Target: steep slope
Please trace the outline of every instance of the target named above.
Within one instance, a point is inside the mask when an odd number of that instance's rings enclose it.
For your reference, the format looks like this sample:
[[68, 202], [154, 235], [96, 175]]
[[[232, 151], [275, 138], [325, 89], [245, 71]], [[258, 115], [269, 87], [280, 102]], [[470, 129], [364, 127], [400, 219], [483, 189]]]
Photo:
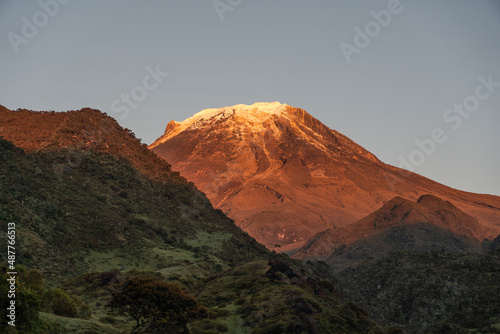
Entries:
[[269, 248], [280, 250], [296, 249], [316, 233], [331, 228], [337, 228], [356, 221], [377, 209], [396, 195], [416, 201], [422, 194], [432, 194], [452, 203], [487, 227], [481, 237], [492, 238], [500, 233], [500, 197], [467, 193], [447, 187], [420, 176], [380, 162], [375, 156], [340, 133], [327, 127], [303, 110], [276, 102], [271, 103], [260, 103], [205, 110], [182, 122], [171, 121], [167, 126], [164, 135], [150, 145], [150, 149], [171, 163], [174, 170], [178, 171], [206, 194], [215, 207], [219, 208], [235, 220], [240, 227]]
[[[61, 149], [28, 154], [0, 138], [0, 221], [4, 224], [15, 221], [18, 235], [19, 261], [25, 266], [42, 269], [49, 279], [99, 270], [103, 271], [115, 268], [129, 270], [133, 268], [166, 271], [186, 271], [202, 275], [213, 273], [217, 265], [225, 267], [255, 259], [269, 256], [265, 249], [245, 234], [219, 210], [214, 210], [208, 200], [197, 190], [186, 182], [161, 182], [150, 179], [137, 172], [128, 161], [97, 153], [83, 154], [78, 168], [64, 165], [62, 174], [58, 174], [54, 168], [66, 160], [71, 151]], [[0, 241], [6, 242], [7, 234], [1, 234]], [[197, 256], [201, 251], [204, 256]]]
[[[92, 315], [91, 320], [71, 319], [44, 313], [37, 319], [34, 309], [25, 327], [19, 328], [19, 332], [50, 333], [130, 332], [133, 327], [131, 319], [110, 314], [106, 305], [118, 284], [135, 275], [151, 276], [180, 284], [198, 297], [208, 309], [210, 318], [190, 322], [191, 333], [237, 332], [242, 333], [273, 333], [280, 331], [299, 333], [305, 329], [311, 333], [333, 332], [338, 329], [354, 333], [383, 333], [382, 329], [367, 317], [363, 310], [342, 301], [332, 284], [305, 272], [309, 270], [304, 263], [270, 252], [240, 229], [219, 210], [213, 208], [207, 198], [190, 183], [180, 177], [136, 139], [103, 114], [92, 109], [58, 115], [23, 111], [15, 112], [0, 109], [1, 133], [31, 151], [27, 152], [0, 137], [0, 223], [4, 228], [8, 222], [16, 222], [16, 265], [40, 269], [51, 287], [59, 287], [77, 300], [86, 302]], [[7, 298], [2, 298], [0, 333], [6, 330]], [[95, 120], [101, 120], [112, 127], [100, 131]], [[253, 306], [256, 302], [266, 310], [265, 318]], [[3, 228], [0, 234], [0, 244], [6, 244], [7, 235]], [[40, 293], [23, 286], [36, 301]], [[7, 291], [7, 281], [4, 273], [0, 290]], [[51, 127], [62, 119], [65, 124], [51, 132]], [[7, 264], [6, 253], [0, 253], [0, 261]], [[98, 142], [94, 134], [102, 134]]]
[[334, 230], [330, 229], [319, 233], [306, 242], [302, 248], [293, 255], [297, 258], [308, 259], [325, 259], [337, 268], [364, 260], [368, 257], [378, 257], [383, 254], [393, 251], [406, 250], [426, 251], [435, 250], [445, 250], [449, 252], [464, 251], [481, 252], [481, 236], [486, 233], [485, 228], [474, 218], [468, 215], [450, 203], [431, 195], [424, 195], [415, 202], [400, 197], [396, 197], [385, 204], [379, 209], [359, 221]]
[[[128, 130], [122, 128], [111, 118], [96, 110], [86, 109], [64, 113], [1, 110], [0, 112], [0, 135], [32, 153], [28, 153], [2, 139], [0, 162], [1, 179], [0, 220], [17, 222], [22, 244], [25, 265], [44, 269], [48, 276], [69, 275], [94, 270], [109, 270], [117, 266], [129, 268], [139, 261], [147, 270], [165, 265], [166, 259], [171, 258], [174, 249], [181, 249], [186, 259], [194, 257], [202, 249], [210, 259], [201, 272], [212, 272], [217, 263], [226, 266], [268, 256], [266, 250], [238, 228], [219, 210], [215, 210], [205, 196], [176, 172], [172, 172], [169, 165], [149, 150]], [[179, 261], [165, 266], [180, 266]], [[150, 259], [147, 263], [138, 259]]]

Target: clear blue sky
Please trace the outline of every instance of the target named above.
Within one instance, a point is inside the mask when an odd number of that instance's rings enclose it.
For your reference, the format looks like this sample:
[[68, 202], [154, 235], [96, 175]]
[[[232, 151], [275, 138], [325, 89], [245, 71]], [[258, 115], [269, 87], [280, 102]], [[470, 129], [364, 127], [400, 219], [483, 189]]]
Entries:
[[[500, 1], [466, 0], [401, 0], [385, 27], [368, 24], [372, 37], [369, 45], [358, 49], [348, 64], [340, 46], [342, 42], [355, 46], [355, 26], [365, 31], [365, 25], [375, 19], [371, 14], [395, 5], [392, 1], [246, 0], [222, 0], [218, 3], [233, 3], [220, 19], [212, 0], [157, 1], [103, 0], [72, 1], [59, 7], [53, 17], [44, 13], [38, 1], [0, 0], [0, 103], [11, 109], [21, 108], [62, 111], [91, 107], [105, 111], [112, 116], [121, 116], [111, 110], [113, 101], [134, 90], [139, 97], [148, 66], [155, 70], [157, 63], [169, 75], [155, 88], [154, 81], [146, 81], [151, 89], [120, 123], [131, 129], [148, 144], [160, 136], [171, 119], [180, 121], [205, 108], [266, 101], [276, 101], [303, 108], [330, 127], [343, 133], [375, 154], [386, 163], [398, 165], [400, 157], [408, 158], [418, 148], [414, 141], [431, 137], [432, 129], [441, 128], [447, 137], [414, 171], [457, 189], [500, 195], [500, 86], [475, 106], [473, 96], [480, 76], [500, 82]], [[442, 115], [455, 104], [462, 104], [467, 97], [474, 110], [458, 127], [458, 120], [445, 122]], [[36, 34], [26, 26], [35, 23], [39, 26]]]

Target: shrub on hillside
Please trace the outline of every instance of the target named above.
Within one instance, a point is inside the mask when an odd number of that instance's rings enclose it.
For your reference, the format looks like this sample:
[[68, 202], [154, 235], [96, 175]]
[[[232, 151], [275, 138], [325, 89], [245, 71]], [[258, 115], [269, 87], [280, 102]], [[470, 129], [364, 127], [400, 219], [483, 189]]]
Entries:
[[185, 292], [178, 286], [155, 278], [142, 276], [136, 276], [125, 280], [121, 287], [113, 294], [108, 306], [119, 314], [131, 317], [137, 322], [130, 333], [138, 333], [139, 331], [149, 333], [185, 333], [187, 330], [187, 323], [190, 321], [200, 317], [205, 317], [207, 312], [205, 307], [198, 304], [197, 300], [192, 296]]
[[42, 299], [44, 311], [55, 314], [60, 316], [72, 318], [76, 318], [89, 319], [91, 316], [91, 310], [89, 306], [79, 298], [71, 297], [64, 291], [58, 288], [46, 290]]

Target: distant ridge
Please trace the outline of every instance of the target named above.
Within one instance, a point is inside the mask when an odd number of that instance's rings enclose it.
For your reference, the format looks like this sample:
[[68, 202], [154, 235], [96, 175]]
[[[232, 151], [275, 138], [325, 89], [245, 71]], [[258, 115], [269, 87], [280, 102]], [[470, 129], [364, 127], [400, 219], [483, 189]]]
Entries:
[[424, 195], [415, 202], [400, 197], [396, 197], [386, 203], [379, 209], [360, 220], [356, 222], [334, 230], [330, 229], [317, 234], [313, 237], [297, 252], [292, 256], [303, 259], [327, 259], [332, 263], [345, 258], [360, 260], [364, 258], [378, 256], [393, 251], [405, 250], [434, 251], [445, 250], [449, 252], [463, 251], [482, 252], [481, 243], [486, 232], [484, 226], [480, 225], [477, 220], [448, 202], [431, 195]]

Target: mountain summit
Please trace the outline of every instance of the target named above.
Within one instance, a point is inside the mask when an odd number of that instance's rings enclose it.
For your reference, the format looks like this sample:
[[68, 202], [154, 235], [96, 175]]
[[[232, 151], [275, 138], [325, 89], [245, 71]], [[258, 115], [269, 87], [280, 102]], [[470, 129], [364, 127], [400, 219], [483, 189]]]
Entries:
[[243, 119], [250, 124], [256, 125], [269, 118], [275, 115], [283, 115], [283, 112], [288, 106], [279, 102], [274, 102], [270, 103], [256, 103], [252, 105], [245, 105], [241, 104], [230, 107], [220, 108], [214, 108], [206, 109], [181, 122], [172, 121], [168, 124], [164, 135], [154, 143], [152, 144], [150, 148], [156, 147], [184, 130], [193, 130], [217, 121], [235, 117]]
[[384, 164], [371, 153], [342, 134], [329, 128], [302, 109], [277, 102], [242, 105], [204, 110], [181, 122], [171, 121], [167, 126], [164, 134], [150, 146], [153, 151], [168, 161], [174, 170], [178, 171], [206, 194], [214, 206], [223, 210], [243, 229], [269, 248], [284, 250], [298, 248], [317, 232], [340, 227], [354, 222], [371, 213], [396, 196], [400, 196], [415, 201], [425, 194], [431, 194], [450, 202], [477, 220], [486, 229], [480, 237], [493, 238], [500, 230], [500, 198], [495, 196], [473, 194], [455, 190], [415, 174]]
[[[183, 132], [190, 133], [192, 131], [212, 128], [217, 129], [224, 124], [225, 130], [236, 133], [239, 141], [245, 139], [262, 147], [263, 142], [272, 138], [277, 141], [286, 139], [287, 131], [291, 130], [294, 138], [301, 139], [310, 143], [328, 155], [334, 153], [333, 147], [324, 146], [325, 139], [330, 139], [339, 144], [338, 139], [342, 140], [343, 147], [351, 149], [352, 156], [363, 155], [370, 160], [378, 161], [376, 157], [341, 134], [328, 128], [301, 109], [291, 107], [276, 101], [277, 102], [260, 102], [249, 105], [241, 104], [228, 107], [206, 109], [181, 122], [172, 121], [168, 123], [164, 135], [149, 146], [151, 150]], [[275, 160], [272, 155], [266, 154], [267, 159]]]

